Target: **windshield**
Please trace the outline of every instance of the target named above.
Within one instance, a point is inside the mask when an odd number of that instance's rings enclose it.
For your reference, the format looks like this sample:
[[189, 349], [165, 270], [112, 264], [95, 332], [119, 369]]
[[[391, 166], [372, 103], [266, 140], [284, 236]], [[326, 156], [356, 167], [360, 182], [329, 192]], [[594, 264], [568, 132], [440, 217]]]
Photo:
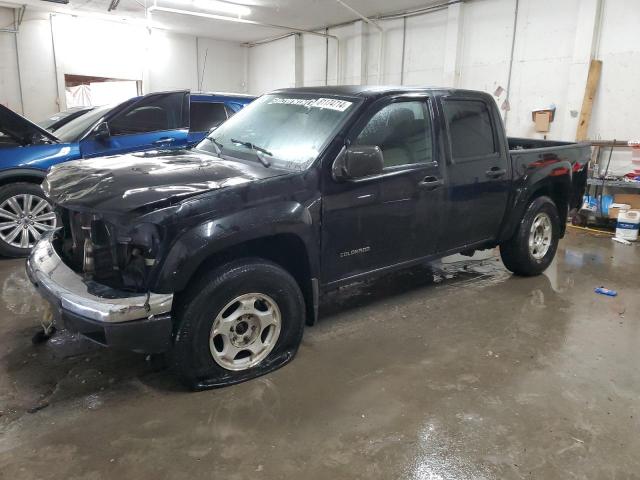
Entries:
[[64, 143], [76, 142], [82, 134], [105, 114], [113, 108], [113, 105], [107, 105], [105, 106], [98, 107], [93, 110], [70, 121], [55, 131], [55, 135]]
[[294, 170], [302, 170], [308, 168], [336, 132], [355, 109], [356, 98], [324, 98], [320, 95], [304, 94], [266, 94], [246, 107], [222, 125], [195, 147], [216, 154], [220, 153], [259, 162], [261, 156], [276, 167]]
[[62, 121], [66, 120], [70, 121], [75, 118], [81, 115], [91, 109], [90, 107], [75, 107], [65, 111], [59, 112], [44, 120], [37, 122], [37, 125], [44, 129], [50, 130], [52, 126], [53, 126]]

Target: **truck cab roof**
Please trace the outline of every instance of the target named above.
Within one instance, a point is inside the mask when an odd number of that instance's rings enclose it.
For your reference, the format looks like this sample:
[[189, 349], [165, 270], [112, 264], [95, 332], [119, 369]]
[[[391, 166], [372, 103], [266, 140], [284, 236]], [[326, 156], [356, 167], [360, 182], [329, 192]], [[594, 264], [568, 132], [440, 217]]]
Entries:
[[488, 93], [478, 91], [443, 87], [418, 87], [396, 86], [391, 85], [385, 86], [349, 85], [341, 86], [323, 86], [291, 88], [279, 89], [272, 92], [278, 94], [314, 94], [358, 97], [370, 99], [375, 99], [387, 96], [394, 95], [412, 93], [455, 94], [462, 94], [468, 97], [492, 97]]

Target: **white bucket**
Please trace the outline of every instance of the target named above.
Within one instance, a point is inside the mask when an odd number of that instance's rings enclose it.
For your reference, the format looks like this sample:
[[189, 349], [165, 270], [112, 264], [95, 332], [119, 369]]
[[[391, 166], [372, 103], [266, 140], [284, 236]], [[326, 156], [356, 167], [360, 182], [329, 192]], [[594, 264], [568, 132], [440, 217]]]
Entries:
[[620, 211], [617, 220], [616, 237], [619, 238], [631, 241], [635, 241], [638, 239], [640, 227], [640, 211], [636, 210], [627, 210], [625, 211]]

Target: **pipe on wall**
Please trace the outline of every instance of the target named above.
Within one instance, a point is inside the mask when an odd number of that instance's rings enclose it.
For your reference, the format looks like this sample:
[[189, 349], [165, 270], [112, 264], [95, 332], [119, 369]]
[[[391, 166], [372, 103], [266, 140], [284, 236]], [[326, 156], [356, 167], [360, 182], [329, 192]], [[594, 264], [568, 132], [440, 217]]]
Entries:
[[380, 36], [380, 40], [378, 54], [378, 83], [379, 85], [383, 83], [384, 73], [383, 63], [384, 55], [384, 31], [382, 27], [376, 22], [366, 16], [342, 0], [336, 0], [339, 4], [359, 17], [363, 21], [372, 26], [378, 30]]
[[22, 10], [18, 15], [18, 18], [16, 18], [16, 12], [14, 9], [14, 24], [15, 28], [14, 41], [16, 55], [16, 59], [17, 75], [19, 92], [21, 109], [21, 113], [24, 115], [25, 111], [24, 106], [24, 99], [22, 81], [22, 77], [20, 65], [20, 60], [18, 44], [18, 32], [20, 24], [22, 20], [22, 16], [24, 13], [25, 6]]
[[604, 13], [605, 5], [605, 0], [597, 0], [597, 8], [596, 15], [594, 23], [594, 29], [592, 45], [591, 54], [591, 59], [599, 59], [600, 55], [600, 47], [602, 31], [602, 25]]
[[53, 55], [54, 69], [54, 73], [56, 81], [57, 101], [57, 107], [59, 111], [66, 109], [66, 100], [64, 84], [61, 84], [59, 76], [64, 74], [60, 72], [59, 65], [59, 60], [56, 48], [55, 36], [54, 28], [53, 13], [49, 14], [49, 19], [51, 38], [52, 49]]
[[[329, 40], [332, 39], [336, 41], [336, 83], [339, 84], [340, 72], [340, 42], [338, 37], [328, 33], [328, 28], [325, 28], [325, 33], [321, 35], [326, 39], [325, 50], [325, 85], [328, 85], [329, 55]], [[252, 42], [247, 42], [241, 44], [249, 48], [274, 42], [295, 35], [299, 35], [300, 33], [291, 32], [282, 35]]]
[[[403, 84], [404, 78], [405, 51], [406, 41], [406, 19], [412, 17], [424, 15], [445, 9], [452, 5], [460, 3], [467, 3], [479, 0], [451, 0], [436, 4], [407, 11], [376, 16], [370, 18], [364, 16], [341, 0], [336, 1], [360, 17], [360, 20], [353, 20], [319, 28], [300, 32], [301, 33], [319, 34], [318, 30], [324, 30], [326, 38], [334, 38], [337, 44], [336, 57], [336, 73], [337, 83], [339, 83], [340, 73], [339, 74], [340, 66], [339, 60], [340, 44], [338, 37], [328, 34], [329, 29], [336, 28], [353, 24], [358, 21], [362, 20], [374, 25], [379, 29], [381, 36], [379, 56], [379, 60], [378, 83], [380, 84], [384, 78], [382, 61], [384, 57], [384, 38], [383, 28], [375, 21], [399, 19], [403, 19], [403, 38], [402, 55], [401, 84]], [[297, 31], [292, 29], [290, 33], [276, 37], [271, 37], [257, 41], [244, 43], [243, 45], [250, 47], [278, 40], [291, 35]], [[325, 81], [325, 85], [328, 85], [328, 41], [327, 39], [326, 52]]]
[[504, 122], [504, 126], [506, 130], [507, 127], [508, 113], [510, 109], [510, 105], [509, 101], [513, 67], [516, 38], [519, 7], [519, 0], [515, 0], [514, 16], [512, 41], [511, 46], [508, 73], [505, 101], [507, 104], [508, 108], [505, 109]]
[[400, 81], [400, 85], [404, 85], [404, 76], [405, 60], [406, 38], [407, 21], [407, 17], [403, 17], [403, 29], [401, 58]]

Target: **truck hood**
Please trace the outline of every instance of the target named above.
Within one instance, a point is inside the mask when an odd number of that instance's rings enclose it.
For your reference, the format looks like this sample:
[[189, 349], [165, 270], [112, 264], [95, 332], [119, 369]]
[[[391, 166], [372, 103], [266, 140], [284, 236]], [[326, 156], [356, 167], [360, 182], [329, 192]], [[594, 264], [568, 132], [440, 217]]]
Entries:
[[162, 207], [201, 193], [282, 175], [286, 172], [265, 167], [260, 164], [249, 164], [227, 158], [223, 159], [197, 151], [178, 150], [174, 151], [154, 151], [84, 160], [71, 161], [53, 167], [42, 185], [47, 196], [56, 204], [73, 209], [106, 213], [126, 213], [146, 207]]
[[0, 104], [0, 132], [4, 133], [23, 146], [39, 143], [49, 143], [53, 142], [58, 143], [59, 139], [47, 131], [8, 108]]

